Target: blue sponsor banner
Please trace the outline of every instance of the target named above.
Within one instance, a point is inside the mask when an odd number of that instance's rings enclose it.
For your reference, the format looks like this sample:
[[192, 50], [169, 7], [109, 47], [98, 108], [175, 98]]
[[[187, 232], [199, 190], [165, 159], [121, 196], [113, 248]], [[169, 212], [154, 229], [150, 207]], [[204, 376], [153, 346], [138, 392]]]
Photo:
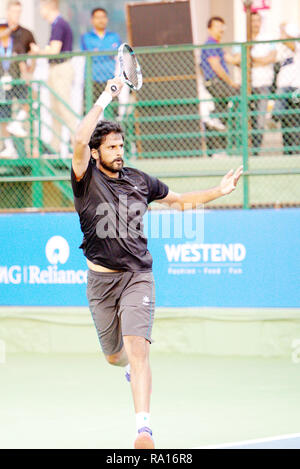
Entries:
[[[248, 211], [236, 210], [222, 211], [208, 210], [203, 214], [175, 212], [149, 212], [145, 218], [145, 229], [149, 239], [149, 248], [154, 260], [153, 268], [156, 281], [156, 292], [157, 306], [178, 307], [218, 306], [223, 307], [300, 307], [299, 287], [300, 283], [300, 209]], [[82, 251], [78, 249], [82, 239], [77, 213], [64, 214], [0, 214], [0, 305], [43, 306], [87, 306], [86, 291], [87, 269]]]
[[203, 243], [184, 241], [180, 239], [150, 239], [149, 246], [154, 258], [154, 273], [157, 280], [157, 302], [159, 306], [188, 307], [206, 306], [217, 307], [300, 307], [300, 209], [271, 210], [273, 209], [258, 210], [206, 211], [204, 217], [204, 236]]
[[86, 294], [86, 287], [87, 267], [81, 250], [77, 249], [81, 242], [82, 236], [77, 215], [73, 213], [63, 214], [16, 214], [0, 216], [0, 305], [48, 306], [83, 306], [87, 305]]

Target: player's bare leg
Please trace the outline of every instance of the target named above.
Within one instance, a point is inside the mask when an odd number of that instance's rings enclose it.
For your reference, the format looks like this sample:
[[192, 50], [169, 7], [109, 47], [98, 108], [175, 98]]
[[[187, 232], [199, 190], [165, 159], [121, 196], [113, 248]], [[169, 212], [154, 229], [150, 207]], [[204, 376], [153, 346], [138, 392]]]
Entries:
[[127, 364], [128, 366], [128, 359], [127, 354], [124, 347], [122, 347], [121, 351], [115, 354], [109, 355], [105, 355], [105, 357], [109, 364], [116, 366], [125, 367]]
[[154, 449], [154, 444], [150, 427], [150, 401], [152, 382], [152, 378], [149, 357], [149, 350], [150, 344], [145, 338], [136, 336], [124, 336], [123, 339], [125, 348], [131, 369], [131, 385], [136, 415], [138, 436], [135, 441], [135, 449]]
[[149, 349], [150, 345], [148, 341], [142, 337], [134, 336], [124, 336], [123, 339], [125, 348], [131, 368], [131, 382], [134, 404], [136, 413], [143, 412], [149, 412], [150, 408], [151, 384], [152, 380], [149, 357]]

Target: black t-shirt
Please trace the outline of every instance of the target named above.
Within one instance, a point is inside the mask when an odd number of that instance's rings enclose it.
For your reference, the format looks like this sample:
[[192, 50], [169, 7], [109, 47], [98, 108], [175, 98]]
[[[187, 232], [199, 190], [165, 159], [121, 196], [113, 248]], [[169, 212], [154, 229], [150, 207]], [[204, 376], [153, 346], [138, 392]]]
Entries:
[[31, 31], [21, 26], [17, 26], [19, 27], [11, 33], [11, 37], [12, 37], [14, 41], [16, 41], [23, 46], [23, 53], [27, 54], [30, 50], [30, 44], [32, 43], [36, 43], [35, 39]]
[[88, 168], [83, 178], [78, 183], [72, 168], [71, 177], [75, 207], [80, 219], [81, 229], [84, 235], [81, 247], [87, 259], [97, 265], [103, 266], [109, 269], [134, 272], [146, 272], [152, 270], [152, 257], [147, 248], [147, 239], [144, 234], [142, 218], [151, 202], [166, 197], [169, 191], [168, 186], [156, 178], [150, 176], [139, 170], [125, 167], [120, 173], [120, 177], [115, 179], [107, 176], [102, 172], [90, 161]]

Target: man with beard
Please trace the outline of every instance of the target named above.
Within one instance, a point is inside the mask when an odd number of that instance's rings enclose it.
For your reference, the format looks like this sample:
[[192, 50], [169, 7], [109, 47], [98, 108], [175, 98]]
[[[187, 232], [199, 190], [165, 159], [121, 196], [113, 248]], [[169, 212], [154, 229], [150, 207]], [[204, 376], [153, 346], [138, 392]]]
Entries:
[[[150, 420], [151, 371], [149, 360], [149, 352], [154, 315], [155, 297], [151, 255], [147, 248], [147, 240], [143, 232], [142, 218], [151, 202], [156, 201], [175, 207], [180, 210], [191, 209], [230, 193], [234, 190], [242, 173], [242, 166], [235, 171], [231, 170], [221, 181], [220, 185], [212, 189], [182, 194], [173, 193], [163, 182], [137, 169], [124, 167], [124, 135], [119, 123], [98, 120], [103, 111], [113, 98], [118, 96], [123, 86], [122, 81], [118, 78], [108, 81], [106, 88], [79, 126], [76, 134], [71, 176], [75, 207], [79, 215], [81, 227], [84, 237], [81, 247], [86, 258], [89, 269], [88, 276], [87, 294], [89, 305], [97, 331], [101, 347], [108, 362], [113, 365], [126, 367], [126, 376], [131, 383], [136, 419], [137, 436], [134, 445], [135, 449], [154, 449]], [[116, 87], [117, 91], [112, 92], [112, 85]]]

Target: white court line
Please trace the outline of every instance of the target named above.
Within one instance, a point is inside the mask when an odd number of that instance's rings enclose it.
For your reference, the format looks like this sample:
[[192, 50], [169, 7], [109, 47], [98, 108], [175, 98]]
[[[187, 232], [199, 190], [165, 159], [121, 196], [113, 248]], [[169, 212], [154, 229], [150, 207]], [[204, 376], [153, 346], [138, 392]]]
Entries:
[[288, 439], [300, 438], [300, 433], [296, 433], [294, 434], [290, 434], [271, 437], [257, 439], [234, 442], [216, 445], [203, 446], [195, 448], [193, 449], [214, 449], [230, 447], [235, 446], [241, 446], [269, 442]]

